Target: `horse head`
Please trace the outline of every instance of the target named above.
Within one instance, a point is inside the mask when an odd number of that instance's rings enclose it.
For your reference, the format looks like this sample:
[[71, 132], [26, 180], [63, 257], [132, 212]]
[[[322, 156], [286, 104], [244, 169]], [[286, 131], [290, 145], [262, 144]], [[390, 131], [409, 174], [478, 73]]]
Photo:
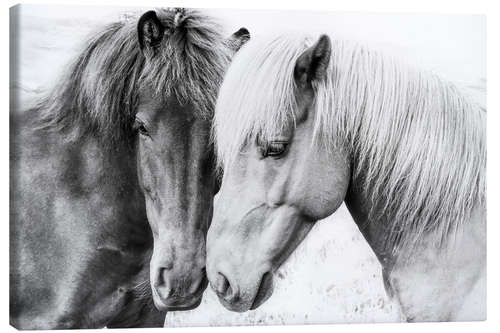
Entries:
[[210, 138], [212, 116], [216, 95], [230, 56], [249, 38], [247, 33], [237, 33], [228, 39], [221, 38], [211, 21], [194, 11], [176, 10], [157, 13], [153, 11], [147, 12], [140, 19], [137, 26], [139, 46], [145, 59], [142, 75], [143, 83], [139, 88], [138, 105], [133, 127], [136, 134], [137, 161], [139, 182], [144, 194], [147, 217], [152, 229], [154, 244], [150, 267], [150, 277], [155, 305], [160, 309], [190, 308], [197, 306], [207, 285], [205, 269], [205, 237], [212, 217], [213, 197], [217, 189], [213, 150]]

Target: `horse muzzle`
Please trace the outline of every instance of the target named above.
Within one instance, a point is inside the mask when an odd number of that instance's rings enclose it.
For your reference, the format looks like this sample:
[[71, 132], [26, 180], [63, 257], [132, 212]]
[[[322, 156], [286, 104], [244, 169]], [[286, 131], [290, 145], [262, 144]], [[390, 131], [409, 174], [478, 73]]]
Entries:
[[201, 302], [203, 293], [208, 285], [208, 280], [206, 276], [205, 269], [203, 269], [196, 280], [192, 280], [190, 277], [178, 278], [172, 277], [169, 271], [164, 268], [160, 268], [155, 278], [152, 279], [152, 291], [154, 303], [158, 310], [163, 311], [169, 311], [190, 310], [196, 308]]
[[233, 279], [226, 277], [232, 275], [225, 274], [220, 271], [218, 271], [210, 282], [212, 288], [218, 296], [219, 300], [228, 310], [238, 312], [243, 312], [256, 309], [268, 299], [272, 295], [273, 289], [273, 275], [270, 271], [266, 271], [255, 280], [254, 283], [247, 283], [252, 279], [246, 279], [238, 282], [238, 279]]

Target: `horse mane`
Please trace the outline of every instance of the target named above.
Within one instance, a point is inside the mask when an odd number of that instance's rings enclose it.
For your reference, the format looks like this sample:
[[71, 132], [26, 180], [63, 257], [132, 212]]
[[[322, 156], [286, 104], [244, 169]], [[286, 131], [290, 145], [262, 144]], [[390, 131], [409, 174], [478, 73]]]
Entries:
[[[332, 39], [332, 56], [325, 80], [314, 84], [315, 100], [314, 141], [327, 145], [328, 149], [348, 149], [353, 159], [352, 180], [356, 179], [375, 208], [368, 217], [373, 224], [381, 216], [389, 223], [386, 248], [393, 252], [411, 248], [432, 232], [434, 245], [440, 246], [466, 222], [474, 207], [485, 203], [485, 181], [486, 147], [485, 129], [486, 111], [455, 85], [430, 72], [422, 70], [374, 48], [356, 42]], [[303, 36], [281, 36], [268, 40], [260, 41], [253, 39], [239, 51], [229, 68], [219, 93], [214, 124], [214, 130], [220, 166], [229, 166], [244, 144], [258, 135], [269, 140], [294, 118], [296, 88], [293, 76], [296, 59], [316, 40]]]
[[[151, 56], [140, 51], [137, 33], [138, 18], [124, 20], [110, 24], [91, 37], [83, 50], [52, 90], [35, 107], [38, 112], [38, 129], [50, 130], [67, 134], [68, 138], [75, 140], [90, 135], [100, 138], [112, 143], [128, 142], [139, 100], [139, 88], [148, 84], [153, 92], [153, 97], [163, 100], [174, 94], [181, 104], [191, 103], [198, 114], [205, 118], [212, 118], [217, 92], [228, 64], [230, 53], [225, 40], [219, 32], [222, 28], [210, 18], [192, 9], [157, 9], [156, 14], [168, 32]], [[177, 12], [183, 12], [180, 18]]]

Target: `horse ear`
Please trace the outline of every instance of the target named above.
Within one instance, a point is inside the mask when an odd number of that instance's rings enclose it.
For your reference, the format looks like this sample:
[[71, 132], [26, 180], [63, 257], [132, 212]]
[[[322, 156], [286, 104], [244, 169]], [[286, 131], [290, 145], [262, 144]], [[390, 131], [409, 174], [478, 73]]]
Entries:
[[301, 54], [297, 60], [294, 71], [294, 77], [299, 86], [305, 87], [314, 81], [322, 79], [326, 74], [326, 73], [330, 59], [331, 51], [331, 43], [330, 38], [326, 35], [321, 35], [319, 39], [316, 43]]
[[242, 27], [228, 38], [228, 44], [229, 46], [233, 51], [235, 53], [250, 39], [250, 34], [248, 30], [246, 28]]
[[139, 43], [141, 50], [149, 48], [153, 48], [159, 44], [163, 38], [165, 28], [161, 22], [158, 18], [156, 12], [152, 10], [145, 13], [140, 17], [137, 28], [138, 30], [138, 37]]

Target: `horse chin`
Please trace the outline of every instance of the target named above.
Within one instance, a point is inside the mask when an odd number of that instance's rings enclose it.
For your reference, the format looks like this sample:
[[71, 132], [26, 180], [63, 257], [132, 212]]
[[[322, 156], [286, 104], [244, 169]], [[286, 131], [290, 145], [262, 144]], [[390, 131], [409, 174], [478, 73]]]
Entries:
[[240, 312], [240, 313], [248, 311], [250, 308], [251, 307], [247, 305], [249, 304], [239, 302], [235, 303], [226, 301], [226, 300], [221, 297], [219, 297], [219, 300], [220, 302], [227, 310], [235, 312]]
[[171, 302], [165, 302], [161, 300], [154, 299], [154, 303], [156, 308], [160, 311], [185, 311], [194, 309], [198, 307], [201, 303], [202, 299], [202, 295], [190, 298], [186, 300]]
[[202, 296], [197, 297], [199, 298], [194, 298], [188, 302], [183, 304], [182, 306], [167, 306], [166, 310], [169, 311], [185, 311], [192, 310], [196, 308], [200, 305], [202, 300]]
[[167, 311], [168, 309], [167, 305], [158, 297], [160, 296], [154, 295], [153, 296], [153, 302], [157, 310], [163, 312], [163, 311]]

